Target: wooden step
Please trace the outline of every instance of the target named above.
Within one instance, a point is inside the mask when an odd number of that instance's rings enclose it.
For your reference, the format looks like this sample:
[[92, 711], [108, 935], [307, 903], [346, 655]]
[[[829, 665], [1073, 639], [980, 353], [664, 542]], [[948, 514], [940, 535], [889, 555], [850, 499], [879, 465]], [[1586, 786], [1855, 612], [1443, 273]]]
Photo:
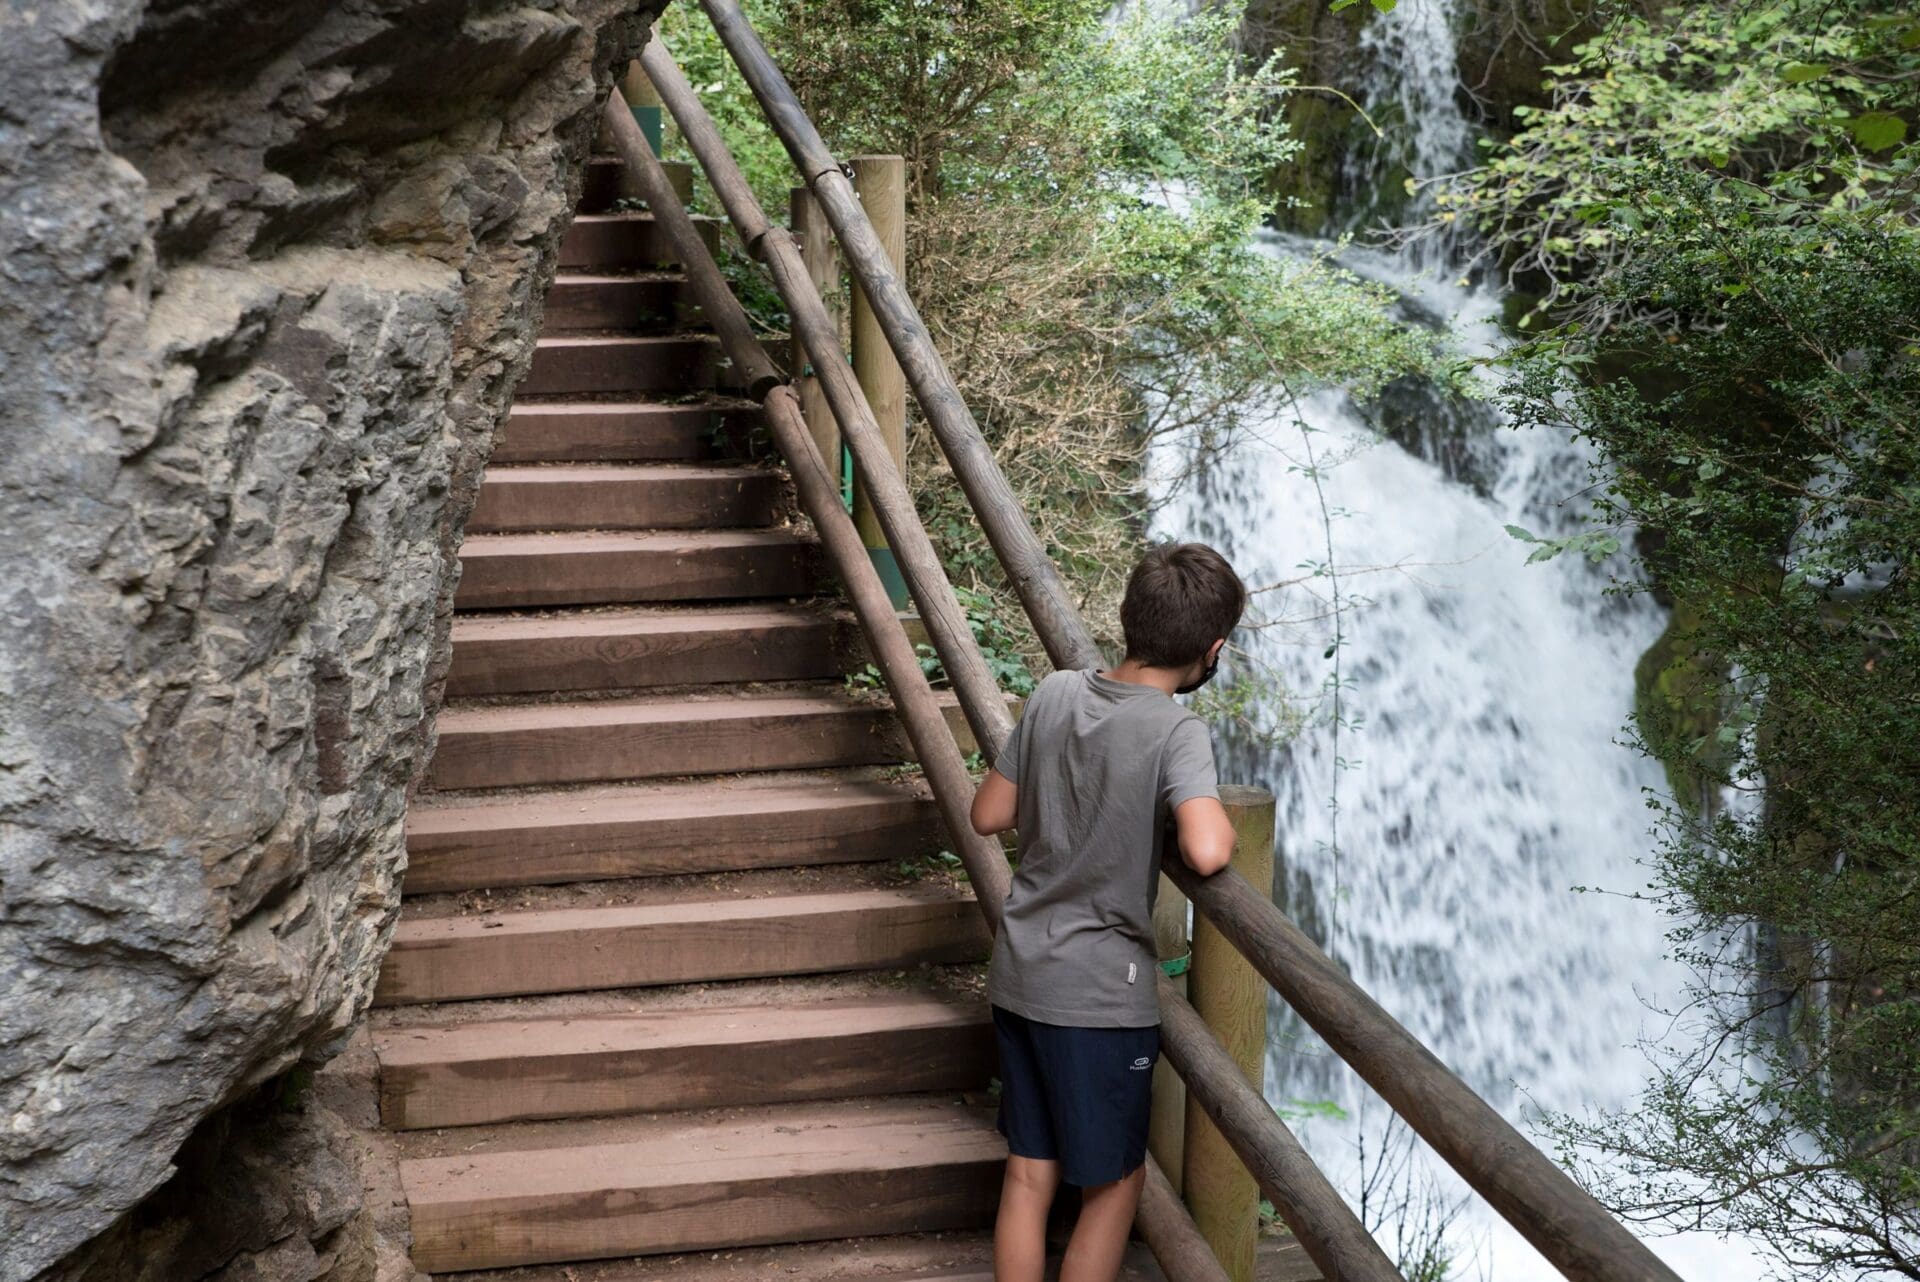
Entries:
[[375, 1005], [390, 1005], [853, 970], [974, 961], [986, 958], [990, 939], [972, 897], [916, 887], [911, 888], [508, 912], [480, 916], [402, 917], [377, 982]]
[[920, 790], [902, 782], [828, 775], [794, 780], [725, 779], [439, 801], [420, 799], [408, 810], [406, 895], [642, 877], [906, 859], [938, 849], [944, 837], [931, 800]]
[[[911, 749], [888, 701], [880, 698], [855, 698], [832, 688], [741, 697], [639, 697], [596, 701], [447, 709], [437, 718], [438, 745], [429, 770], [433, 787], [440, 790], [545, 786], [693, 775], [889, 764], [911, 759]], [[949, 696], [942, 702], [957, 739], [970, 751], [970, 737], [956, 702]]]
[[[560, 244], [559, 269], [630, 270], [677, 265], [678, 257], [663, 231], [655, 223], [650, 213], [633, 212], [578, 214]], [[718, 251], [720, 226], [713, 217], [694, 215], [694, 221], [710, 251]]]
[[470, 533], [614, 529], [689, 529], [765, 526], [775, 519], [784, 490], [784, 475], [755, 465], [660, 464], [601, 464], [489, 467], [466, 528]]
[[809, 605], [754, 605], [689, 609], [646, 607], [540, 616], [457, 616], [451, 634], [453, 654], [446, 692], [449, 697], [631, 688], [705, 683], [815, 680], [844, 674], [861, 648], [854, 622], [846, 615]]
[[666, 335], [628, 334], [547, 335], [537, 339], [532, 363], [515, 395], [572, 395], [603, 393], [638, 394], [698, 392], [714, 389], [720, 357], [717, 341], [710, 334], [691, 333]]
[[402, 1161], [399, 1174], [412, 1214], [414, 1267], [431, 1272], [689, 1251], [891, 1232], [925, 1232], [986, 1225], [994, 1213], [1006, 1148], [983, 1112], [963, 1106], [884, 1101], [663, 1128], [631, 1141], [512, 1152], [482, 1151]]
[[466, 539], [460, 551], [462, 574], [455, 598], [457, 608], [476, 609], [703, 600], [786, 598], [815, 594], [825, 583], [821, 554], [812, 538], [793, 529], [770, 530], [476, 535]]
[[[620, 178], [624, 165], [619, 158], [609, 155], [595, 155], [590, 158], [583, 181], [582, 192], [577, 208], [580, 213], [606, 212], [620, 196]], [[692, 167], [686, 162], [664, 161], [661, 166], [684, 204], [690, 201], [692, 189]]]
[[[631, 1257], [584, 1266], [555, 1264], [463, 1274], [463, 1282], [660, 1282], [668, 1276], [672, 1282], [883, 1282], [992, 1282], [992, 1236], [984, 1229], [743, 1247], [664, 1258]], [[1275, 1269], [1280, 1252], [1304, 1259], [1296, 1242], [1262, 1239], [1254, 1276], [1258, 1282], [1320, 1282], [1318, 1273]], [[1136, 1241], [1129, 1244], [1116, 1282], [1167, 1282], [1145, 1245]], [[1058, 1255], [1065, 1249], [1067, 1223], [1050, 1224], [1050, 1253], [1056, 1257], [1048, 1278], [1057, 1279]]]
[[920, 993], [894, 997], [397, 1027], [376, 1031], [382, 1124], [395, 1130], [532, 1120], [985, 1088], [994, 1070], [994, 1043], [988, 1008], [980, 1002], [963, 1005]]
[[713, 457], [722, 441], [744, 437], [760, 417], [756, 406], [718, 402], [682, 404], [523, 400], [515, 403], [495, 439], [492, 463], [697, 460]]
[[583, 330], [684, 328], [698, 319], [681, 276], [675, 273], [612, 274], [570, 272], [558, 274], [546, 294], [543, 315], [543, 333]]

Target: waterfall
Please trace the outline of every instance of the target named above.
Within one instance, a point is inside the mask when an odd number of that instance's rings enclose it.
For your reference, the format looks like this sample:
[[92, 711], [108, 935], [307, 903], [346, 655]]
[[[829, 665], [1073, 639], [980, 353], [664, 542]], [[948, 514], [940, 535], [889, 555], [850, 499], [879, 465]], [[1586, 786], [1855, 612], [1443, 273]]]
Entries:
[[[1335, 393], [1276, 410], [1263, 428], [1169, 493], [1165, 481], [1191, 462], [1170, 445], [1156, 455], [1157, 537], [1204, 539], [1221, 548], [1251, 586], [1304, 580], [1257, 597], [1256, 613], [1282, 622], [1243, 634], [1239, 675], [1265, 668], [1311, 704], [1306, 729], [1281, 747], [1248, 728], [1219, 728], [1222, 778], [1268, 784], [1278, 794], [1282, 905], [1436, 1054], [1524, 1131], [1540, 1109], [1581, 1111], [1630, 1105], [1648, 1072], [1643, 1040], [1658, 1042], [1686, 977], [1664, 954], [1664, 922], [1651, 907], [1621, 895], [1641, 887], [1651, 838], [1647, 790], [1665, 787], [1659, 767], [1619, 741], [1633, 704], [1635, 663], [1664, 627], [1664, 612], [1644, 597], [1607, 596], [1608, 569], [1565, 557], [1535, 566], [1504, 526], [1564, 534], [1579, 526], [1588, 462], [1575, 442], [1543, 432], [1508, 432], [1485, 404], [1463, 407], [1411, 393], [1366, 412]], [[1366, 24], [1361, 98], [1390, 134], [1364, 161], [1373, 175], [1449, 173], [1471, 159], [1471, 130], [1454, 103], [1455, 49], [1447, 0], [1407, 0]], [[1265, 1090], [1351, 1200], [1365, 1182], [1359, 1152], [1378, 1153], [1388, 1109], [1275, 999]], [[1456, 280], [1461, 247], [1429, 239], [1394, 252], [1347, 249], [1342, 265], [1392, 286], [1468, 351], [1493, 350], [1502, 300], [1489, 285]], [[1461, 1278], [1544, 1282], [1559, 1275], [1474, 1199], [1448, 1235]], [[1710, 1240], [1655, 1238], [1651, 1244], [1691, 1281], [1746, 1282], [1760, 1271], [1743, 1250]], [[1412, 1177], [1457, 1200], [1464, 1187], [1421, 1147], [1412, 1156]], [[1327, 246], [1273, 234], [1263, 246], [1276, 256], [1325, 251]], [[1383, 1217], [1383, 1245], [1419, 1228], [1399, 1212]], [[1336, 581], [1300, 567], [1330, 560], [1340, 571]], [[1270, 706], [1260, 714], [1276, 727], [1286, 714]], [[1327, 225], [1350, 225], [1336, 208]]]

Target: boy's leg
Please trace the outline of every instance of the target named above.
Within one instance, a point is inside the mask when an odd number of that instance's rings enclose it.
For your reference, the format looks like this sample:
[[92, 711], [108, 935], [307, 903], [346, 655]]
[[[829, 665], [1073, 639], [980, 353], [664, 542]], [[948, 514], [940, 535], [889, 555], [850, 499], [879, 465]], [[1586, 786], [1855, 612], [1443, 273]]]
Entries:
[[996, 1006], [992, 1010], [999, 1060], [1001, 1087], [998, 1127], [1008, 1141], [1009, 1155], [995, 1230], [994, 1252], [996, 1282], [1041, 1282], [1044, 1267], [1047, 1217], [1062, 1174], [1052, 1120], [1033, 1040], [1033, 1025], [1022, 1017]]
[[1062, 1265], [1061, 1282], [1114, 1282], [1145, 1178], [1144, 1167], [1151, 1100], [1152, 1065], [1158, 1056], [1158, 1027], [1102, 1028], [1044, 1026], [1036, 1031], [1049, 1106], [1056, 1120], [1062, 1178], [1082, 1187], [1081, 1210]]
[[1120, 1180], [1084, 1190], [1080, 1215], [1065, 1253], [1059, 1282], [1115, 1282], [1144, 1182], [1144, 1164]]
[[1044, 1275], [1047, 1215], [1060, 1180], [1060, 1162], [1011, 1155], [1008, 1160], [994, 1235], [994, 1274], [996, 1282], [1041, 1282]]

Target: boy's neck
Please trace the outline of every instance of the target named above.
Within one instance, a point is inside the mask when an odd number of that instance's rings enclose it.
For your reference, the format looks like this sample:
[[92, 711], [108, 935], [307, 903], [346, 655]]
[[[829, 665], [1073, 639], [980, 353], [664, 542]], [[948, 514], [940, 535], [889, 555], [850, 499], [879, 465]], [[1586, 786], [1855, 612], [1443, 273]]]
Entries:
[[1150, 666], [1129, 657], [1113, 668], [1100, 672], [1103, 677], [1124, 683], [1148, 686], [1157, 689], [1170, 696], [1175, 694], [1188, 675], [1184, 669]]

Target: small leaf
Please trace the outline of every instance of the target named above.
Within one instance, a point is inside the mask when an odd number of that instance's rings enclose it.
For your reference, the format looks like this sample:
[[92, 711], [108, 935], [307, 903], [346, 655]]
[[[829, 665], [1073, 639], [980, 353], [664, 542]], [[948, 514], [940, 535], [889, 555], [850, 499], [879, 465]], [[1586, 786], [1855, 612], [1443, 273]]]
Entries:
[[1541, 542], [1536, 536], [1522, 527], [1512, 524], [1508, 524], [1504, 526], [1506, 533], [1520, 541], [1530, 543], [1536, 543]]
[[1396, 6], [1397, 0], [1371, 0], [1374, 8], [1381, 13], [1389, 13], [1393, 12]]
[[1809, 82], [1827, 74], [1831, 69], [1828, 64], [1795, 62], [1787, 65], [1783, 71], [1783, 77], [1789, 84], [1797, 84]]

